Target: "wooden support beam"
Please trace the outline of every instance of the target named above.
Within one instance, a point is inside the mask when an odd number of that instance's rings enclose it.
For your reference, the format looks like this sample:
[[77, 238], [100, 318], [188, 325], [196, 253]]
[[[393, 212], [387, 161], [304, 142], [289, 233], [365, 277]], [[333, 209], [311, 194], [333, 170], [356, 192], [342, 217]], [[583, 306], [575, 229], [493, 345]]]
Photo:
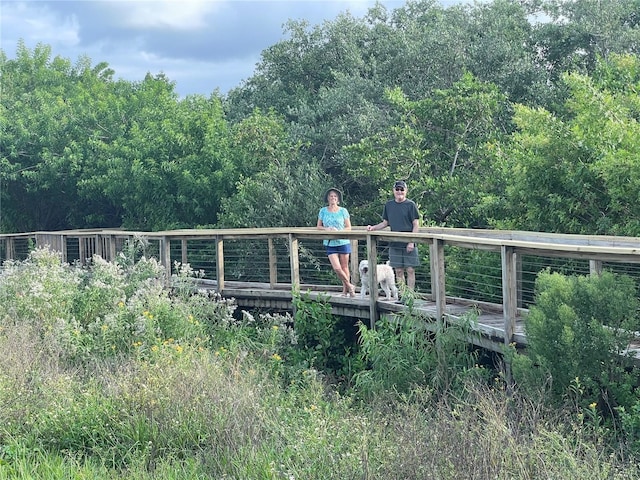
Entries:
[[183, 265], [188, 263], [188, 244], [187, 240], [183, 238], [182, 240], [181, 238], [181, 262]]
[[438, 321], [442, 321], [447, 312], [446, 311], [446, 296], [445, 273], [444, 241], [436, 238], [430, 246], [430, 267], [432, 274], [432, 295], [436, 304], [437, 318]]
[[516, 258], [515, 247], [503, 246], [501, 249], [502, 272], [503, 307], [504, 329], [504, 339], [505, 345], [509, 345], [513, 341], [517, 312], [517, 277]]
[[277, 254], [275, 246], [274, 239], [270, 237], [268, 239], [269, 271], [270, 285], [272, 289], [276, 285], [278, 280], [277, 269]]
[[96, 234], [94, 238], [95, 246], [94, 252], [93, 253], [94, 255], [98, 255], [103, 258], [104, 258], [103, 251], [103, 242], [102, 237], [100, 234]]
[[217, 292], [221, 294], [224, 289], [225, 278], [224, 280], [224, 260], [223, 237], [221, 236], [215, 238], [216, 264], [216, 270]]
[[370, 299], [369, 307], [370, 315], [370, 328], [375, 329], [375, 324], [379, 317], [379, 313], [377, 307], [378, 292], [377, 267], [376, 269], [377, 261], [377, 237], [368, 234], [367, 239], [367, 257], [369, 265], [369, 283], [370, 287], [369, 291]]
[[81, 265], [85, 265], [86, 263], [86, 255], [87, 257], [86, 249], [86, 245], [84, 239], [81, 235], [78, 239], [79, 257], [79, 261]]
[[15, 242], [14, 238], [9, 237], [5, 239], [6, 244], [5, 245], [6, 253], [5, 260], [11, 260], [15, 259], [16, 252], [15, 247]]
[[358, 239], [352, 240], [350, 241], [351, 245], [350, 265], [351, 283], [355, 285], [359, 283], [360, 279], [359, 278], [359, 273], [358, 269], [359, 267], [358, 244]]
[[116, 238], [114, 235], [109, 235], [108, 239], [109, 249], [108, 248], [109, 256], [108, 261], [114, 261], [117, 255]]
[[523, 299], [523, 266], [522, 255], [516, 254], [516, 273], [517, 305], [518, 309], [523, 308], [524, 304]]
[[298, 290], [300, 286], [300, 279], [299, 256], [299, 242], [297, 237], [289, 233], [290, 260], [291, 276], [291, 283], [294, 289]]
[[171, 286], [171, 267], [170, 244], [170, 237], [165, 236], [160, 239], [160, 261], [163, 266], [165, 270], [165, 284], [167, 287]]

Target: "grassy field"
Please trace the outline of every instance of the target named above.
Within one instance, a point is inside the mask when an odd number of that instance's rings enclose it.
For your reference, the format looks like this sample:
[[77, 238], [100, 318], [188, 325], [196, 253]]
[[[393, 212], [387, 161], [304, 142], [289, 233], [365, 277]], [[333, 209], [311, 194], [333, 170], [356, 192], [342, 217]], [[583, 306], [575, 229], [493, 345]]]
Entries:
[[[236, 311], [232, 302], [193, 290], [191, 281], [198, 273], [179, 265], [171, 294], [162, 288], [162, 270], [153, 260], [124, 257], [112, 264], [95, 260], [91, 271], [62, 264], [54, 253], [39, 249], [25, 262], [6, 265], [0, 278], [0, 462], [0, 479], [495, 479], [640, 479], [638, 462], [623, 445], [606, 443], [606, 427], [597, 412], [548, 409], [543, 392], [534, 400], [505, 387], [499, 376], [488, 374], [482, 367], [468, 363], [456, 370], [440, 358], [432, 373], [417, 370], [412, 362], [400, 361], [412, 354], [417, 366], [433, 358], [407, 350], [425, 345], [367, 339], [368, 362], [354, 378], [319, 368], [329, 347], [319, 341], [314, 352], [309, 351], [310, 324], [296, 332], [300, 319], [277, 315], [254, 315]], [[309, 318], [318, 326], [336, 322], [311, 305]], [[391, 380], [400, 372], [413, 372], [400, 389]], [[463, 347], [442, 346], [459, 360]], [[434, 380], [446, 370], [450, 378], [445, 385]], [[396, 373], [385, 376], [371, 371], [385, 368]]]

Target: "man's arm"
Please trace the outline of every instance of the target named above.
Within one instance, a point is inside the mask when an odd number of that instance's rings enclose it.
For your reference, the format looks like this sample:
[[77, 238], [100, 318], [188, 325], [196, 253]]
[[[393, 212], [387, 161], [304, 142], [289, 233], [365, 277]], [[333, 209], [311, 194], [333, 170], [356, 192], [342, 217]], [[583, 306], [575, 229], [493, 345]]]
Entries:
[[381, 222], [375, 225], [368, 225], [367, 227], [367, 231], [369, 231], [380, 230], [385, 228], [388, 226], [388, 222], [386, 219]]
[[[419, 230], [419, 219], [417, 218], [413, 220], [412, 225], [412, 233], [417, 233]], [[415, 247], [415, 243], [411, 242], [407, 244], [407, 251], [412, 251]]]

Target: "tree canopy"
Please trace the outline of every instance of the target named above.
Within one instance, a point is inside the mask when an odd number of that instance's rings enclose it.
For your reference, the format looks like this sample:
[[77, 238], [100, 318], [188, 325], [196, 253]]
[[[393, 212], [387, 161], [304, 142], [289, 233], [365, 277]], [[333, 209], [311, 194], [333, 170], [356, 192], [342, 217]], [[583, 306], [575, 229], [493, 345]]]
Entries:
[[53, 55], [50, 46], [39, 44], [32, 51], [21, 43], [13, 60], [0, 50], [0, 232], [99, 227], [120, 227], [145, 230], [207, 226], [289, 226], [314, 224], [323, 191], [331, 184], [342, 188], [354, 225], [377, 221], [394, 179], [405, 178], [427, 224], [467, 227], [498, 227], [563, 232], [640, 235], [637, 205], [640, 194], [640, 172], [638, 151], [640, 0], [593, 1], [501, 0], [445, 8], [433, 0], [412, 0], [392, 11], [378, 4], [360, 19], [346, 13], [315, 27], [304, 21], [290, 21], [285, 28], [287, 38], [265, 49], [252, 77], [226, 95], [178, 97], [172, 81], [162, 74], [132, 82], [114, 79], [113, 69], [82, 56], [76, 62]]

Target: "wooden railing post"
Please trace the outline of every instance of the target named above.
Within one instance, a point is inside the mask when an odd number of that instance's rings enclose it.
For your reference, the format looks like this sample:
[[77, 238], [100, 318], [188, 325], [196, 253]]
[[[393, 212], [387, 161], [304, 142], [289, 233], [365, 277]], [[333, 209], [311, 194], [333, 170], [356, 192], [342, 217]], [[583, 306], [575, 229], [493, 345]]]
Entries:
[[436, 264], [434, 260], [434, 254], [435, 256], [434, 249], [435, 241], [432, 241], [429, 245], [429, 260], [430, 268], [431, 290], [428, 299], [435, 303], [436, 299], [436, 289], [435, 285], [437, 273]]
[[103, 240], [102, 235], [96, 233], [95, 238], [95, 247], [94, 254], [104, 258], [103, 249]]
[[6, 256], [5, 260], [12, 260], [16, 258], [15, 239], [13, 238], [7, 238], [5, 239], [6, 245]]
[[106, 260], [113, 262], [115, 259], [117, 254], [116, 251], [116, 239], [114, 235], [109, 235], [108, 240], [108, 259]]
[[300, 286], [300, 280], [299, 257], [299, 248], [298, 239], [293, 234], [289, 234], [290, 257], [291, 279], [292, 288], [295, 290], [298, 290]]
[[501, 246], [502, 273], [503, 307], [504, 329], [504, 339], [505, 345], [509, 345], [513, 340], [515, 329], [515, 325], [517, 313], [517, 280], [516, 257], [515, 248], [507, 246]]
[[360, 279], [359, 278], [359, 273], [358, 269], [359, 265], [358, 246], [358, 239], [354, 240], [351, 240], [351, 250], [352, 252], [350, 256], [350, 265], [351, 283], [355, 285], [359, 283]]
[[160, 261], [163, 266], [165, 270], [165, 286], [171, 286], [171, 268], [170, 245], [170, 238], [164, 235], [160, 240]]
[[222, 294], [224, 287], [224, 261], [223, 240], [221, 236], [216, 236], [215, 242], [216, 258], [216, 277], [217, 293]]
[[188, 247], [187, 240], [185, 239], [181, 239], [181, 263], [184, 265], [188, 263]]
[[63, 235], [60, 235], [60, 242], [61, 258], [64, 263], [68, 262], [67, 241], [67, 237]]
[[273, 238], [269, 236], [268, 241], [269, 268], [269, 274], [270, 288], [274, 288], [277, 283], [277, 255], [275, 246]]
[[80, 264], [82, 265], [86, 265], [86, 259], [87, 255], [86, 250], [86, 244], [83, 236], [78, 236], [79, 259], [79, 260]]
[[515, 266], [516, 264], [516, 270], [517, 306], [519, 308], [524, 308], [523, 295], [523, 266], [522, 255], [516, 255]]
[[377, 271], [376, 264], [377, 266], [377, 238], [371, 235], [367, 235], [367, 257], [369, 265], [369, 283], [370, 287], [369, 291], [370, 299], [369, 305], [370, 325], [371, 330], [375, 328], [375, 324], [378, 319], [378, 313], [377, 304], [378, 294]]
[[430, 246], [430, 267], [432, 274], [432, 295], [434, 298], [436, 305], [436, 313], [438, 321], [442, 321], [446, 313], [446, 297], [445, 274], [444, 241], [435, 238], [433, 242]]

